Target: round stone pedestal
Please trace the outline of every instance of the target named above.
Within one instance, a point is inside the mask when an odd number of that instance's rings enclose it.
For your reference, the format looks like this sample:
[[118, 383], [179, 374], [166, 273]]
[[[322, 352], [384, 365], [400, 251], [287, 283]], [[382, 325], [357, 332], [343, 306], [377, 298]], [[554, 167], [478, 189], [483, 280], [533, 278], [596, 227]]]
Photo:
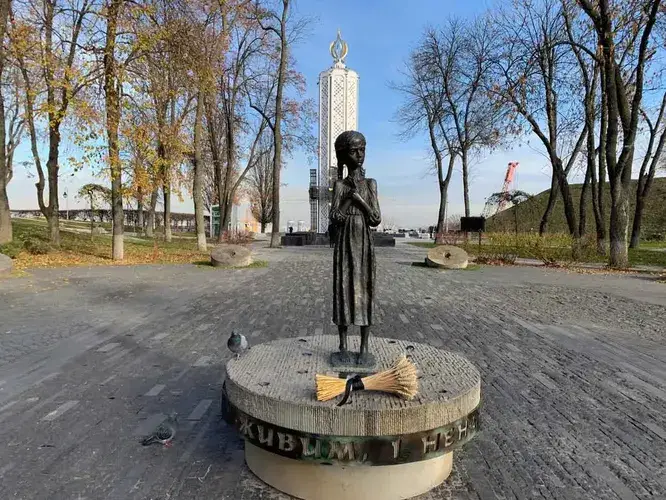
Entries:
[[371, 499], [407, 499], [425, 493], [443, 482], [451, 474], [453, 451], [429, 460], [389, 466], [360, 467], [355, 465], [325, 466], [287, 458], [271, 453], [246, 442], [245, 455], [248, 466], [253, 473], [266, 483], [281, 491], [298, 498], [309, 500]]
[[[266, 483], [292, 496], [307, 500], [394, 500], [410, 498], [430, 490], [445, 480], [451, 472], [454, 449], [471, 439], [479, 428], [480, 378], [478, 370], [462, 356], [427, 345], [398, 340], [370, 337], [370, 350], [377, 358], [376, 372], [389, 368], [404, 353], [416, 364], [419, 374], [419, 393], [411, 402], [381, 392], [363, 391], [352, 393], [349, 404], [337, 408], [340, 397], [328, 402], [316, 401], [315, 373], [335, 375], [344, 378], [350, 374], [337, 371], [329, 365], [330, 353], [337, 349], [338, 336], [316, 336], [285, 339], [254, 346], [238, 359], [233, 358], [226, 365], [227, 375], [224, 387], [223, 409], [226, 419], [236, 427], [246, 442], [245, 455], [249, 468]], [[358, 350], [359, 337], [349, 337], [349, 350]]]

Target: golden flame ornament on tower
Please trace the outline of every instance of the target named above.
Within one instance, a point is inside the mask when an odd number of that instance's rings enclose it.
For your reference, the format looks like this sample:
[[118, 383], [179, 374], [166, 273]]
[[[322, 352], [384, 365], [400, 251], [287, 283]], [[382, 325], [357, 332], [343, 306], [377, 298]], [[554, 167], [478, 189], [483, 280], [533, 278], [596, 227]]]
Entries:
[[342, 40], [340, 31], [338, 28], [336, 39], [330, 45], [330, 53], [333, 58], [336, 67], [344, 67], [344, 60], [348, 52], [348, 46], [346, 42]]

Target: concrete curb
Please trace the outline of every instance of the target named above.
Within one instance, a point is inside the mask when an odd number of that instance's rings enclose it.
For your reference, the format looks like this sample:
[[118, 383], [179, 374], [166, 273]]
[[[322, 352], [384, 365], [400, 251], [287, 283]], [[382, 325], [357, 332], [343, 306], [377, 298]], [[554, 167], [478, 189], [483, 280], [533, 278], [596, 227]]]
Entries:
[[[608, 268], [605, 264], [597, 263], [572, 263], [571, 265], [551, 268], [556, 269], [581, 268], [602, 270], [613, 271], [613, 269]], [[622, 269], [618, 269], [618, 271], [641, 273], [662, 273], [666, 272], [666, 268], [653, 266], [638, 266]], [[544, 265], [541, 261], [534, 259], [517, 258], [515, 261], [515, 265], [519, 265], [535, 267], [550, 267]]]

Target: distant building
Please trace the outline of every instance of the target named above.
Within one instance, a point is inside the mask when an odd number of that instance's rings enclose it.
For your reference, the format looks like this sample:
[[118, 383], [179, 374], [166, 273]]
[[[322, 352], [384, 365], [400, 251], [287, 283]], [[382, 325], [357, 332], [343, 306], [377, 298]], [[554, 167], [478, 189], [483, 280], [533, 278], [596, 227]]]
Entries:
[[[247, 202], [243, 201], [239, 204], [234, 204], [232, 207], [232, 211], [229, 225], [227, 229], [231, 231], [249, 231], [255, 233], [259, 233], [261, 230], [261, 226], [254, 218], [252, 214], [250, 204]], [[214, 205], [212, 208], [212, 212], [213, 216], [211, 222], [211, 226], [209, 230], [211, 235], [217, 235], [219, 231], [219, 205]]]

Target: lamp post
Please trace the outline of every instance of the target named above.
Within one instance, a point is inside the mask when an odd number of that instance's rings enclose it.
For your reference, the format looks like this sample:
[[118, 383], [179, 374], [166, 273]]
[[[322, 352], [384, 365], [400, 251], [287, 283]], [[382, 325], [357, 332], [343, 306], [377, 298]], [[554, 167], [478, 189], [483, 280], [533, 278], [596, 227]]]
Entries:
[[68, 194], [66, 189], [63, 194], [64, 197], [66, 202], [66, 220], [70, 219], [69, 218], [68, 199]]

